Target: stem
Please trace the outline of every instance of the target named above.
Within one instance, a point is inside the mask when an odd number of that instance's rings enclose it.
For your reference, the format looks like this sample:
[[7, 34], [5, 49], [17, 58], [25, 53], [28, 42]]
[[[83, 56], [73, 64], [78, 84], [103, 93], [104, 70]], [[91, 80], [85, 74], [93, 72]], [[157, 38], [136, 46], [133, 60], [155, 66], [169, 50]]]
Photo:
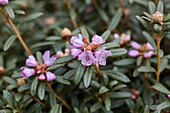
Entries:
[[149, 84], [148, 76], [146, 72], [142, 73], [144, 74], [145, 82], [146, 80], [146, 85], [150, 92], [154, 91], [150, 88], [150, 82]]
[[50, 91], [55, 93], [55, 97], [67, 108], [71, 111], [73, 111], [71, 107], [59, 96], [56, 94], [52, 88], [50, 83], [48, 82], [46, 82], [46, 84], [50, 90]]
[[18, 31], [14, 25], [12, 21], [8, 15], [1, 6], [2, 13], [3, 12], [6, 17], [8, 22], [11, 26], [15, 33], [17, 37], [26, 51], [29, 55], [32, 55], [31, 51], [29, 49], [25, 43], [23, 39]]
[[[157, 51], [157, 67], [156, 78], [156, 82], [159, 83], [160, 79], [160, 65], [161, 61], [159, 53]], [[159, 36], [156, 41], [158, 50], [160, 49], [160, 45], [161, 39]]]
[[[74, 28], [78, 28], [78, 25], [75, 19], [71, 19], [72, 23], [74, 27]], [[71, 10], [72, 7], [71, 4], [70, 0], [67, 0], [66, 3], [69, 10]]]
[[102, 75], [102, 72], [100, 71], [99, 66], [97, 68], [96, 64], [94, 67], [97, 72], [97, 74], [99, 74], [98, 78], [99, 76], [99, 79]]
[[30, 92], [27, 92], [31, 98], [40, 103], [40, 106], [41, 104], [44, 108], [49, 109], [51, 108], [47, 107], [49, 106], [43, 103], [37, 98], [33, 96], [32, 96]]

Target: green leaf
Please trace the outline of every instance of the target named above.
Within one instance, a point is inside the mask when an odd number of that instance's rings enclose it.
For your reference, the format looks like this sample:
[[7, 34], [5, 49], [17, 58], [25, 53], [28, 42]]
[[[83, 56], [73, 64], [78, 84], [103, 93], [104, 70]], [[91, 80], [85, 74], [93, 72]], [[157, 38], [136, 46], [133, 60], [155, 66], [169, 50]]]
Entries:
[[142, 24], [147, 30], [151, 30], [151, 29], [147, 22], [139, 16], [135, 16]]
[[24, 15], [26, 13], [22, 10], [15, 10], [16, 15], [17, 14], [21, 14]]
[[85, 70], [85, 65], [84, 67], [81, 63], [78, 67], [78, 68], [75, 75], [74, 80], [75, 85], [79, 85], [78, 84], [80, 81], [83, 75]]
[[110, 92], [109, 95], [110, 98], [129, 98], [131, 95], [131, 93], [127, 92]]
[[137, 71], [140, 72], [156, 72], [156, 70], [152, 67], [146, 66], [143, 66], [139, 67]]
[[103, 77], [102, 75], [103, 79], [103, 83], [106, 87], [109, 82], [109, 79], [106, 73], [103, 73]]
[[25, 84], [23, 85], [18, 88], [18, 92], [29, 90], [31, 86], [30, 84]]
[[31, 49], [38, 48], [39, 47], [52, 45], [57, 43], [55, 42], [39, 42], [41, 43], [37, 43], [31, 46]]
[[117, 72], [116, 74], [112, 73], [107, 73], [108, 76], [113, 79], [121, 81], [126, 83], [131, 81], [130, 80], [126, 75], [122, 74], [124, 73]]
[[164, 21], [166, 21], [170, 20], [170, 12], [164, 19]]
[[14, 12], [12, 8], [6, 5], [4, 8], [4, 9], [11, 19], [14, 19], [15, 17], [15, 16]]
[[10, 94], [7, 90], [3, 90], [3, 95], [6, 100], [11, 107], [13, 108], [14, 106], [14, 99], [12, 95], [11, 96], [11, 92]]
[[125, 102], [130, 110], [133, 111], [134, 111], [135, 107], [135, 102], [134, 104], [133, 100], [129, 99], [125, 99]]
[[60, 105], [56, 104], [51, 108], [50, 113], [58, 113], [59, 111], [59, 106]]
[[104, 86], [102, 86], [99, 90], [99, 94], [101, 94], [105, 93], [109, 91], [109, 89]]
[[114, 58], [122, 56], [126, 54], [127, 52], [127, 50], [122, 48], [123, 49], [113, 49], [108, 51], [111, 51], [112, 55], [113, 56], [109, 56], [110, 58]]
[[70, 61], [74, 59], [72, 56], [73, 55], [70, 55], [63, 57], [59, 59], [56, 59], [58, 60], [54, 63], [57, 64], [55, 63], [59, 64], [64, 63]]
[[49, 102], [51, 107], [55, 106], [57, 104], [56, 99], [54, 92], [50, 92], [49, 95]]
[[89, 35], [87, 31], [84, 27], [80, 27], [80, 30], [82, 34], [83, 38], [87, 38], [89, 41]]
[[156, 83], [156, 84], [152, 86], [152, 88], [165, 94], [170, 94], [170, 91], [165, 87], [161, 84], [160, 83]]
[[149, 110], [148, 104], [147, 106], [146, 104], [144, 111], [144, 113], [150, 113]]
[[12, 44], [15, 40], [17, 38], [16, 35], [12, 35], [12, 36], [8, 38], [8, 39], [5, 43], [4, 47], [4, 51], [7, 51]]
[[33, 94], [33, 97], [36, 93], [37, 86], [38, 84], [38, 79], [39, 81], [38, 77], [36, 77], [31, 85], [31, 87], [30, 92], [32, 96]]
[[43, 101], [45, 94], [45, 82], [43, 81], [41, 82], [40, 83], [40, 84], [38, 88], [38, 95], [41, 101], [42, 99]]
[[101, 85], [96, 81], [92, 80], [91, 83], [92, 87], [94, 87], [98, 89], [98, 87], [99, 89]]
[[17, 93], [15, 96], [15, 100], [17, 101], [21, 100], [24, 96], [25, 95], [21, 93]]
[[112, 92], [118, 90], [122, 88], [127, 87], [127, 85], [122, 84], [120, 85], [115, 86], [113, 89], [111, 89]]
[[109, 97], [105, 97], [104, 101], [106, 110], [109, 111], [110, 111], [111, 107], [111, 99]]
[[166, 58], [162, 60], [160, 66], [160, 72], [164, 71], [164, 70], [168, 64], [168, 58], [167, 60]]
[[64, 79], [63, 76], [56, 76], [56, 81], [62, 84], [69, 85], [70, 85], [70, 82], [69, 81]]
[[164, 56], [164, 51], [160, 49], [157, 50], [157, 51], [161, 58], [162, 57]]
[[97, 12], [98, 10], [100, 17], [105, 21], [103, 22], [107, 22], [105, 23], [109, 22], [109, 18], [106, 12], [105, 11], [105, 10], [100, 9], [102, 8], [97, 8]]
[[74, 113], [80, 113], [80, 111], [76, 108], [74, 108]]
[[37, 12], [35, 13], [30, 15], [24, 19], [22, 19], [24, 20], [20, 22], [23, 23], [29, 22], [43, 15], [43, 13], [41, 12]]
[[30, 107], [28, 108], [27, 113], [35, 113], [35, 110], [39, 108], [37, 107], [40, 107], [40, 103], [36, 103], [34, 104]]
[[57, 36], [48, 36], [46, 39], [46, 40], [51, 41], [57, 41], [63, 39], [61, 37]]
[[113, 18], [112, 18], [110, 23], [107, 29], [111, 31], [113, 31], [118, 25], [121, 20], [122, 14], [122, 10], [121, 9], [117, 10], [117, 11]]
[[93, 73], [93, 66], [89, 66], [91, 67], [87, 67], [85, 71], [85, 73], [83, 77], [83, 82], [85, 87], [86, 87], [87, 89], [90, 84]]
[[160, 0], [157, 6], [157, 11], [160, 11], [158, 12], [163, 13], [164, 8], [163, 4], [164, 3]]
[[103, 39], [103, 40], [107, 40], [111, 32], [112, 31], [108, 30], [104, 32], [101, 36]]
[[143, 57], [141, 56], [140, 55], [137, 59], [137, 66], [140, 66], [142, 62]]
[[53, 65], [47, 69], [51, 71], [52, 70], [57, 70], [59, 68], [64, 66], [66, 64], [57, 64]]
[[71, 19], [73, 20], [76, 19], [77, 15], [75, 10], [74, 10], [72, 7], [69, 11]]
[[137, 60], [130, 58], [126, 58], [128, 59], [118, 60], [120, 61], [115, 61], [113, 64], [117, 66], [122, 66], [134, 64], [136, 61]]
[[156, 107], [156, 109], [161, 109], [159, 110], [164, 109], [170, 107], [170, 101], [165, 101], [163, 102]]
[[147, 41], [152, 45], [152, 47], [156, 49], [157, 47], [153, 39], [147, 32], [144, 31], [142, 32]]
[[102, 105], [100, 102], [96, 102], [98, 103], [93, 104], [90, 109], [90, 112], [94, 112], [99, 109]]
[[76, 69], [71, 69], [73, 70], [68, 71], [64, 74], [63, 78], [68, 79], [74, 76], [76, 72]]
[[38, 51], [37, 53], [36, 51], [36, 58], [39, 64], [42, 65], [43, 64], [42, 53]]
[[106, 49], [112, 49], [110, 48], [120, 47], [120, 44], [111, 42], [109, 43], [102, 44], [102, 45], [98, 47], [101, 48], [106, 47]]
[[118, 84], [118, 81], [114, 80], [115, 81], [110, 82], [108, 86], [110, 89], [115, 85]]
[[17, 85], [17, 82], [13, 79], [9, 77], [5, 76], [7, 77], [3, 77], [3, 80], [10, 84], [15, 85]]
[[148, 5], [149, 11], [151, 15], [155, 13], [156, 11], [155, 12], [156, 8], [155, 4], [151, 1], [147, 3], [149, 4]]

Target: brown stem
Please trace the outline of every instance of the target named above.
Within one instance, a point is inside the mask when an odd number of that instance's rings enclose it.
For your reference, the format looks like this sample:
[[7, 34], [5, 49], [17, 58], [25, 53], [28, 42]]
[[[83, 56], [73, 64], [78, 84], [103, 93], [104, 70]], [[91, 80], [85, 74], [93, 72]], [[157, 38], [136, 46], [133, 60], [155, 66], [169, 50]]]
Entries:
[[100, 71], [99, 66], [97, 68], [96, 64], [94, 67], [97, 72], [97, 73], [99, 76], [98, 75], [99, 79], [102, 75], [102, 72]]
[[12, 21], [8, 15], [1, 6], [2, 13], [3, 12], [6, 17], [8, 22], [11, 26], [15, 33], [17, 37], [26, 51], [29, 55], [32, 55], [31, 51], [29, 49], [22, 38], [20, 34], [14, 25]]
[[50, 83], [48, 82], [46, 82], [46, 84], [52, 93], [53, 91], [54, 93], [56, 98], [67, 108], [71, 111], [73, 111], [71, 107], [65, 102], [67, 101], [64, 101], [61, 97], [56, 94], [52, 88]]
[[[159, 83], [160, 79], [160, 67], [161, 59], [159, 53], [157, 51], [157, 67], [156, 78], [156, 82]], [[157, 37], [156, 42], [158, 51], [159, 49], [160, 51], [160, 46], [161, 38], [159, 37]]]
[[33, 96], [32, 96], [30, 92], [27, 92], [27, 95], [28, 93], [30, 97], [36, 101], [40, 103], [40, 105], [47, 109], [50, 109], [49, 106], [40, 101], [39, 99]]
[[149, 84], [148, 76], [146, 72], [142, 73], [144, 74], [145, 82], [146, 80], [146, 85], [150, 92], [154, 91], [150, 88], [150, 82]]
[[[71, 19], [72, 23], [74, 27], [74, 28], [78, 28], [78, 25], [76, 20], [75, 19]], [[69, 10], [71, 10], [72, 7], [71, 4], [70, 0], [67, 0], [66, 3]]]

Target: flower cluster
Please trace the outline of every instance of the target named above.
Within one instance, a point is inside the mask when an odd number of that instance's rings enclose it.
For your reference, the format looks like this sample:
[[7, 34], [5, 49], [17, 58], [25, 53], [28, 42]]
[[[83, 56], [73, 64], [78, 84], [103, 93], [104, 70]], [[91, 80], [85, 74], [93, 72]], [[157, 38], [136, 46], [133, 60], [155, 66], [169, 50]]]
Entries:
[[150, 58], [154, 53], [154, 49], [149, 42], [148, 42], [142, 46], [140, 45], [136, 42], [132, 42], [132, 44], [131, 44], [133, 48], [134, 49], [136, 50], [131, 50], [128, 52], [129, 56], [135, 57], [142, 56], [145, 58]]
[[31, 77], [32, 75], [36, 75], [39, 76], [39, 80], [45, 80], [47, 77], [47, 81], [52, 81], [56, 78], [55, 74], [54, 74], [49, 71], [48, 70], [47, 68], [53, 65], [53, 64], [57, 59], [57, 58], [52, 56], [50, 59], [50, 51], [45, 51], [44, 55], [42, 56], [44, 63], [45, 64], [40, 65], [37, 60], [33, 57], [35, 56], [30, 55], [28, 59], [26, 60], [26, 64], [28, 67], [32, 67], [35, 69], [30, 69], [26, 67], [21, 67], [20, 71], [21, 70], [22, 70], [21, 75], [24, 79]]
[[4, 5], [8, 4], [8, 0], [0, 0], [0, 4], [3, 5]]
[[122, 32], [121, 36], [118, 35], [120, 34], [115, 33], [113, 37], [115, 38], [113, 39], [119, 39], [120, 38], [120, 44], [121, 46], [125, 45], [131, 40], [131, 36], [129, 34], [127, 35], [123, 33]]
[[70, 50], [69, 49], [65, 49], [65, 53], [61, 52], [63, 51], [59, 51], [56, 53], [57, 57], [57, 58], [61, 58], [69, 55], [70, 54]]
[[75, 59], [78, 55], [78, 59], [81, 60], [82, 64], [85, 66], [89, 66], [93, 64], [97, 66], [98, 66], [98, 64], [102, 65], [106, 65], [106, 61], [107, 57], [112, 55], [113, 54], [109, 51], [104, 49], [106, 49], [106, 47], [105, 47], [98, 49], [98, 47], [102, 44], [106, 42], [101, 38], [103, 37], [96, 35], [95, 34], [92, 38], [92, 43], [89, 42], [87, 38], [83, 38], [81, 34], [78, 34], [78, 37], [74, 36], [72, 37], [70, 41], [72, 45], [70, 46], [71, 50], [71, 54]]
[[156, 12], [152, 15], [152, 19], [155, 23], [159, 23], [163, 22], [163, 14], [158, 11]]

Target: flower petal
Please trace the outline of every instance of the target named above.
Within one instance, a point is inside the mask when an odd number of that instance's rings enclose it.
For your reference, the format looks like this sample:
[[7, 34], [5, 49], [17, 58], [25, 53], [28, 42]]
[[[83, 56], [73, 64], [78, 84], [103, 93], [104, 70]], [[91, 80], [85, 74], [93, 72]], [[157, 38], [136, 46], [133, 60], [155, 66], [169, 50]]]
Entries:
[[50, 59], [50, 51], [45, 51], [44, 55], [43, 56], [44, 63], [48, 65], [46, 66], [50, 66], [54, 64], [53, 63], [57, 60], [57, 58], [52, 56]]
[[148, 42], [147, 41], [146, 46], [150, 49], [148, 50], [154, 51], [154, 49], [150, 43]]
[[101, 36], [95, 35], [92, 37], [92, 44], [101, 44], [105, 43], [105, 39], [104, 41], [103, 38]]
[[130, 50], [128, 53], [128, 55], [132, 57], [136, 57], [139, 56], [139, 51], [135, 50]]
[[115, 33], [113, 37], [115, 38], [113, 39], [117, 39], [120, 38], [119, 34], [117, 33]]
[[47, 81], [52, 81], [56, 78], [55, 74], [52, 73], [48, 71], [49, 72], [46, 72]]
[[81, 49], [71, 49], [71, 55], [74, 57], [72, 58], [76, 58], [80, 53], [81, 55], [82, 50], [81, 52]]
[[134, 49], [138, 50], [141, 46], [136, 42], [132, 42], [132, 44], [131, 44]]
[[35, 74], [35, 70], [34, 69], [30, 69], [25, 67], [21, 67], [21, 69], [24, 71], [21, 72], [21, 76], [25, 79], [30, 77], [31, 76]]
[[35, 58], [34, 56], [30, 55], [28, 59], [26, 59], [26, 65], [30, 67], [36, 67], [34, 66], [38, 65], [38, 63]]
[[149, 51], [149, 52], [144, 53], [144, 58], [149, 58], [155, 53], [153, 51]]
[[39, 80], [45, 80], [45, 76], [46, 75], [42, 74], [39, 76]]

